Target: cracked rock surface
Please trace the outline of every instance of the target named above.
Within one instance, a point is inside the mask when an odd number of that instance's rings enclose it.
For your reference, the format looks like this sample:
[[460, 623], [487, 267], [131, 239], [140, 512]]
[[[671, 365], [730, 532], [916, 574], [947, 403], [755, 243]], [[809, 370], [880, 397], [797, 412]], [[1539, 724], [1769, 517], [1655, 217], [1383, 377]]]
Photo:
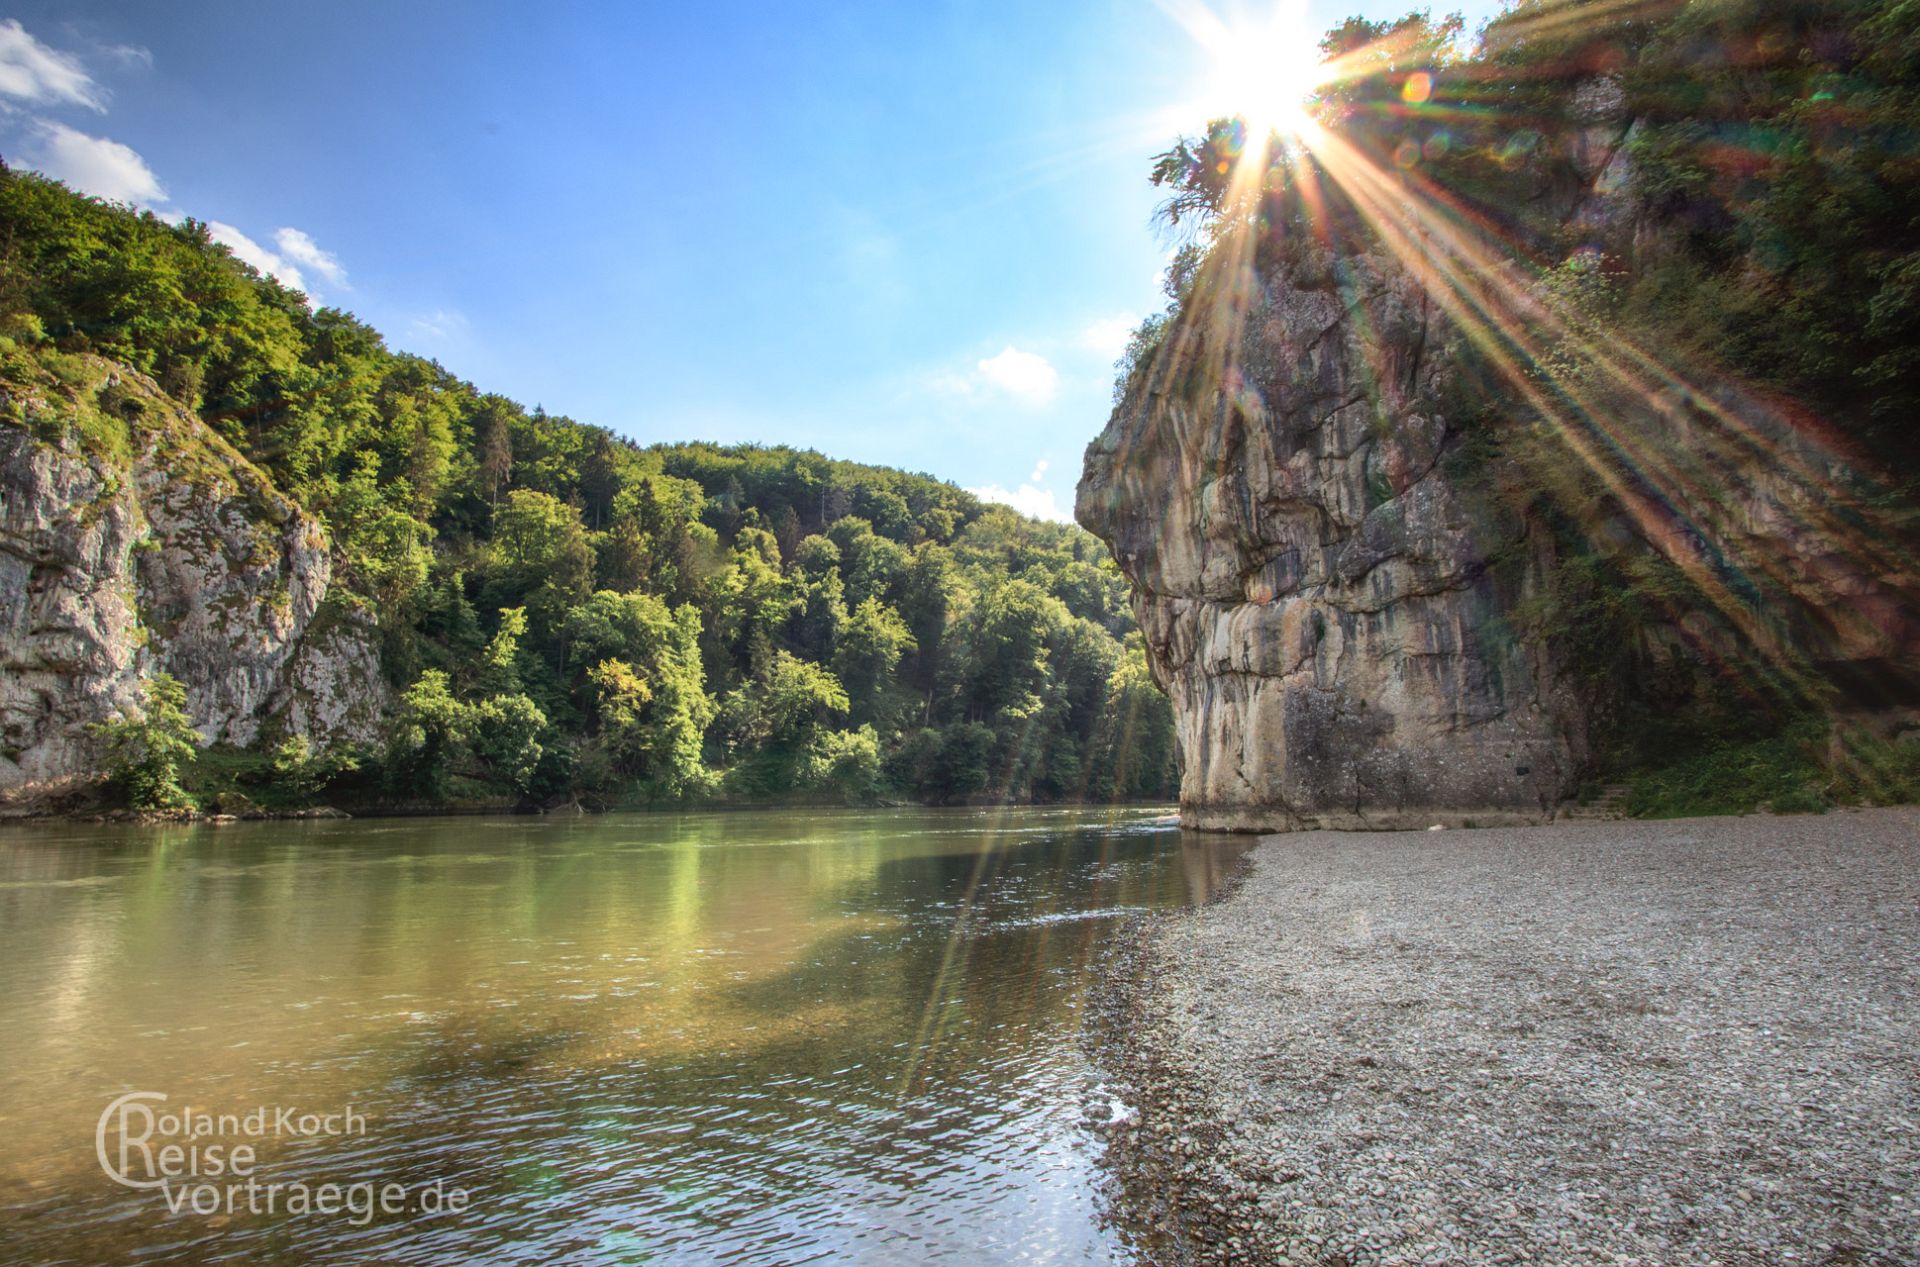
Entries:
[[1549, 817], [1575, 777], [1581, 728], [1546, 653], [1516, 640], [1507, 616], [1552, 562], [1540, 534], [1477, 507], [1454, 486], [1446, 459], [1456, 439], [1443, 410], [1451, 329], [1415, 279], [1387, 258], [1356, 257], [1273, 270], [1242, 269], [1243, 285], [1202, 284], [1219, 300], [1188, 305], [1147, 372], [1136, 375], [1103, 434], [1089, 447], [1076, 505], [1079, 521], [1107, 541], [1133, 584], [1152, 669], [1173, 700], [1183, 755], [1182, 820], [1190, 827], [1247, 831], [1541, 821]]
[[[103, 360], [74, 358], [89, 374], [77, 384], [5, 384], [0, 393], [18, 399], [27, 424], [0, 423], [0, 770], [0, 787], [89, 771], [95, 751], [86, 725], [141, 704], [141, 678], [165, 671], [183, 682], [192, 722], [208, 743], [252, 744], [266, 731], [305, 735], [319, 745], [372, 738], [388, 693], [379, 665], [372, 621], [357, 611], [322, 609], [333, 578], [328, 538], [319, 521], [276, 490], [264, 474], [144, 377]], [[98, 398], [115, 399], [127, 413], [124, 454], [84, 444], [66, 420]]]

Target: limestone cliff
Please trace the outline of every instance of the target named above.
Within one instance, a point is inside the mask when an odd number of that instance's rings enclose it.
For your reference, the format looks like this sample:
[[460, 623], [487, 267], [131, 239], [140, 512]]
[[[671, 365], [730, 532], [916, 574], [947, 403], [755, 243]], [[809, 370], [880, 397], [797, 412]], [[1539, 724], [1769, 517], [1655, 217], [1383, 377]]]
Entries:
[[[1619, 748], [1618, 701], [1635, 691], [1639, 717], [1659, 717], [1663, 699], [1695, 703], [1721, 690], [1772, 716], [1836, 716], [1880, 736], [1920, 732], [1920, 587], [1910, 507], [1808, 412], [1712, 370], [1689, 369], [1592, 316], [1579, 296], [1489, 250], [1459, 245], [1383, 204], [1369, 208], [1381, 231], [1345, 249], [1237, 230], [1220, 237], [1131, 375], [1107, 427], [1088, 449], [1076, 507], [1079, 521], [1107, 541], [1132, 583], [1153, 671], [1172, 699], [1183, 756], [1182, 819], [1191, 827], [1238, 830], [1393, 827], [1544, 820], [1591, 769], [1598, 713]], [[1589, 238], [1579, 253], [1632, 267], [1669, 247], [1615, 192], [1631, 178], [1622, 144], [1633, 128], [1601, 83], [1584, 91], [1560, 186], [1542, 185], [1540, 214]], [[1618, 577], [1655, 577], [1629, 599], [1643, 608], [1616, 630], [1630, 649], [1611, 669], [1642, 681], [1598, 681], [1592, 655], [1575, 664], [1560, 570], [1599, 559], [1616, 568], [1607, 597], [1635, 588]], [[1527, 616], [1560, 605], [1559, 623]]]
[[15, 359], [0, 393], [0, 712], [0, 786], [90, 770], [94, 748], [85, 726], [138, 702], [140, 677], [164, 670], [185, 684], [193, 722], [207, 742], [244, 746], [280, 733], [303, 734], [321, 745], [371, 738], [386, 698], [368, 619], [326, 601], [332, 577], [327, 536], [318, 521], [275, 490], [263, 474], [143, 377], [93, 357], [59, 357], [50, 369]]
[[1432, 823], [1531, 821], [1550, 815], [1576, 771], [1581, 728], [1547, 654], [1516, 640], [1505, 618], [1546, 558], [1526, 523], [1493, 515], [1460, 496], [1447, 470], [1453, 433], [1443, 407], [1453, 333], [1417, 283], [1387, 258], [1352, 259], [1337, 271], [1326, 256], [1289, 268], [1242, 268], [1243, 284], [1215, 287], [1211, 310], [1189, 314], [1131, 386], [1087, 456], [1076, 509], [1081, 522], [1108, 542], [1133, 583], [1152, 668], [1173, 699], [1184, 760], [1182, 819], [1191, 827], [1242, 830], [1427, 826]]

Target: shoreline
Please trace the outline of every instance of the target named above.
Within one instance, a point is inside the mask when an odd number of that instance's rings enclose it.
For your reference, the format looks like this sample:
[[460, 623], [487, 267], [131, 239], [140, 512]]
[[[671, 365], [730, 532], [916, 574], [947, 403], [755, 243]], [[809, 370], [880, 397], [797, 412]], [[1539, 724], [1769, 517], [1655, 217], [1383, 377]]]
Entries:
[[1609, 821], [1456, 833], [1304, 833], [1264, 838], [1217, 901], [1135, 921], [1094, 987], [1092, 1039], [1125, 1110], [1105, 1133], [1109, 1217], [1143, 1263], [1257, 1263], [1367, 1267], [1409, 1264], [1915, 1264], [1920, 1258], [1920, 894], [1920, 810], [1907, 807], [1801, 816]]
[[672, 806], [618, 806], [590, 809], [576, 802], [550, 807], [526, 807], [515, 804], [482, 804], [367, 806], [320, 805], [286, 810], [258, 810], [240, 814], [213, 813], [197, 810], [37, 810], [30, 812], [0, 812], [0, 828], [60, 825], [191, 826], [222, 826], [238, 822], [380, 820], [444, 817], [603, 817], [613, 815], [683, 815], [709, 813], [825, 811], [1034, 809], [1087, 810], [1165, 810], [1170, 820], [1176, 805], [1161, 801], [1002, 801], [982, 800], [930, 805], [908, 801], [855, 806], [839, 801], [714, 801]]

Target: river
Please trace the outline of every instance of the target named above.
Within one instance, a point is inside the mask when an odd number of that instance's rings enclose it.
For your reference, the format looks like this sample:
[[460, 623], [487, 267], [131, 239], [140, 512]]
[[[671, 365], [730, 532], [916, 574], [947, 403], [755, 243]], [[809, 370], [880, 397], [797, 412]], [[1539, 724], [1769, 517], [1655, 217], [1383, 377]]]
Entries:
[[1111, 1110], [1080, 1034], [1085, 987], [1127, 913], [1203, 899], [1229, 870], [1239, 845], [1181, 833], [1152, 810], [910, 810], [244, 823], [186, 828], [12, 827], [0, 833], [0, 1262], [1065, 1263], [1125, 1261], [1124, 1247], [1099, 1219], [1097, 1117]]

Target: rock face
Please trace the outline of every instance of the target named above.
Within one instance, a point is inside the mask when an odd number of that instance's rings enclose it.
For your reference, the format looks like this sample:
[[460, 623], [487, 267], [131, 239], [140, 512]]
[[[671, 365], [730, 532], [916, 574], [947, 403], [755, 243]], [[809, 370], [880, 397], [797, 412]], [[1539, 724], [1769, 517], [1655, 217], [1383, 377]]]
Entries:
[[[1383, 828], [1548, 819], [1588, 764], [1589, 711], [1616, 727], [1622, 699], [1653, 717], [1703, 695], [1699, 682], [1732, 681], [1780, 717], [1821, 715], [1886, 737], [1920, 732], [1920, 568], [1895, 487], [1793, 404], [1626, 347], [1620, 332], [1596, 331], [1571, 369], [1555, 361], [1578, 340], [1552, 341], [1579, 308], [1510, 279], [1498, 290], [1495, 324], [1527, 336], [1532, 370], [1581, 406], [1546, 415], [1506, 383], [1466, 391], [1462, 335], [1428, 290], [1383, 248], [1340, 256], [1298, 240], [1266, 261], [1252, 245], [1217, 242], [1158, 346], [1134, 372], [1106, 429], [1088, 449], [1076, 509], [1080, 522], [1107, 541], [1132, 584], [1152, 668], [1172, 699], [1183, 757], [1182, 821], [1202, 829]], [[1518, 628], [1531, 598], [1553, 607], [1554, 535], [1527, 517], [1574, 506], [1588, 554], [1664, 567], [1674, 586], [1624, 639], [1625, 680], [1604, 680]], [[1607, 198], [1631, 124], [1605, 118], [1609, 97], [1596, 91], [1591, 110], [1603, 120], [1578, 138], [1565, 220], [1614, 234], [1607, 249], [1622, 262], [1664, 244]], [[1469, 404], [1499, 421], [1469, 436], [1448, 418]]]
[[318, 521], [273, 489], [267, 478], [146, 380], [103, 361], [73, 359], [84, 367], [81, 383], [31, 382], [6, 385], [13, 421], [0, 424], [0, 779], [0, 786], [88, 770], [95, 751], [85, 726], [140, 702], [140, 678], [163, 670], [184, 683], [193, 722], [208, 743], [252, 744], [269, 730], [305, 735], [319, 745], [371, 738], [386, 696], [367, 620], [322, 611], [331, 578], [328, 540]]
[[1441, 404], [1450, 370], [1448, 324], [1406, 272], [1379, 256], [1335, 262], [1324, 256], [1283, 268], [1240, 267], [1240, 283], [1195, 288], [1219, 296], [1205, 311], [1185, 311], [1087, 452], [1076, 508], [1080, 522], [1107, 541], [1133, 584], [1152, 666], [1173, 701], [1184, 760], [1182, 822], [1200, 829], [1382, 828], [1547, 819], [1576, 776], [1581, 732], [1574, 701], [1556, 687], [1555, 665], [1514, 638], [1507, 617], [1551, 560], [1524, 522], [1503, 522], [1464, 497], [1447, 471], [1455, 439]]

